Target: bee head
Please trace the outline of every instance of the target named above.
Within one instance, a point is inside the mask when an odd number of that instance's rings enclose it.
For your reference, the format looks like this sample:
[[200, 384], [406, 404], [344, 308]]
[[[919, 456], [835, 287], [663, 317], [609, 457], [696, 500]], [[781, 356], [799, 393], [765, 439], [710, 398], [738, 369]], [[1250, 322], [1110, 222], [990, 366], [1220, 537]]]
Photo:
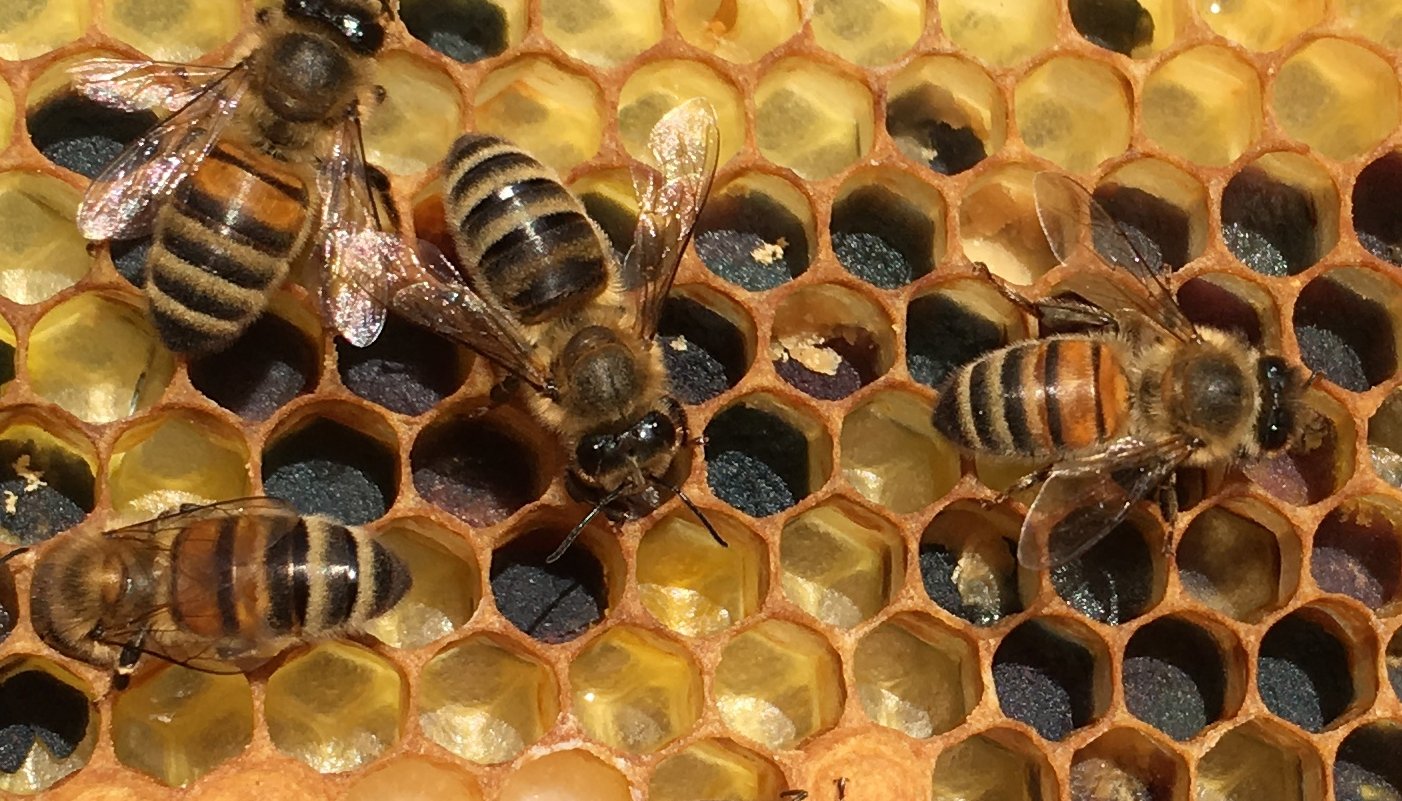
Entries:
[[38, 562], [31, 589], [31, 618], [39, 635], [63, 654], [97, 665], [110, 666], [117, 664], [124, 644], [117, 641], [154, 603], [149, 591], [153, 583], [147, 566], [139, 563], [134, 554], [101, 538], [92, 539], [71, 533]]
[[1257, 364], [1257, 376], [1260, 396], [1256, 426], [1257, 443], [1263, 453], [1270, 454], [1284, 450], [1295, 438], [1301, 426], [1303, 394], [1308, 382], [1301, 372], [1291, 367], [1284, 359], [1277, 356], [1264, 356]]
[[384, 20], [392, 19], [392, 13], [385, 0], [283, 0], [283, 12], [288, 18], [308, 22], [332, 33], [341, 39], [354, 52], [367, 56], [376, 54], [383, 45], [385, 36]]
[[577, 479], [584, 485], [611, 491], [619, 487], [628, 487], [626, 491], [641, 492], [648, 489], [648, 476], [660, 478], [670, 467], [683, 430], [680, 419], [669, 415], [669, 409], [653, 409], [621, 431], [600, 431], [587, 434], [579, 440], [575, 450], [573, 469]]

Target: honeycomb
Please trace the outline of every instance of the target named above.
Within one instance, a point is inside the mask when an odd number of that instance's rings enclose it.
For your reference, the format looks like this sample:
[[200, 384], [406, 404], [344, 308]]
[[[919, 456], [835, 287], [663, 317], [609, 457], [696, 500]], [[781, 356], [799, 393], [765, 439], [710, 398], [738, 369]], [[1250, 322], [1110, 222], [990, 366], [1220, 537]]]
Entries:
[[[792, 787], [832, 800], [841, 777], [851, 801], [1349, 801], [1402, 799], [1402, 356], [1402, 159], [1398, 78], [1402, 1], [1372, 0], [401, 0], [378, 77], [389, 97], [366, 124], [366, 145], [406, 219], [432, 220], [436, 160], [467, 127], [511, 137], [560, 172], [621, 251], [637, 208], [625, 169], [657, 118], [687, 97], [706, 96], [718, 111], [722, 166], [660, 326], [669, 371], [704, 447], [685, 487], [730, 545], [722, 550], [676, 500], [640, 522], [592, 525], [560, 562], [543, 560], [585, 511], [562, 487], [563, 454], [516, 403], [492, 397], [493, 371], [472, 354], [396, 320], [374, 346], [358, 351], [323, 334], [308, 292], [291, 285], [233, 349], [192, 361], [170, 357], [140, 310], [141, 241], [88, 249], [71, 222], [88, 179], [154, 119], [101, 108], [72, 94], [64, 68], [95, 53], [228, 64], [250, 45], [255, 0], [9, 0], [0, 18], [0, 540], [32, 549], [0, 566], [0, 793], [61, 799], [367, 799], [770, 801]], [[1188, 315], [1282, 350], [1315, 372], [1310, 433], [1292, 452], [1235, 476], [1180, 480], [1183, 511], [1170, 524], [1146, 504], [1080, 559], [1040, 575], [1017, 565], [1013, 550], [1026, 499], [999, 496], [1029, 465], [959, 456], [929, 425], [935, 387], [956, 365], [1035, 330], [973, 267], [974, 261], [1038, 296], [1077, 278], [1050, 253], [1032, 210], [1031, 178], [1048, 168], [1073, 173], [1166, 266]], [[261, 493], [370, 528], [412, 566], [414, 589], [362, 637], [302, 646], [248, 676], [207, 674], [148, 660], [128, 689], [42, 645], [27, 616], [29, 578], [47, 540], [67, 529], [141, 519], [175, 505]]]

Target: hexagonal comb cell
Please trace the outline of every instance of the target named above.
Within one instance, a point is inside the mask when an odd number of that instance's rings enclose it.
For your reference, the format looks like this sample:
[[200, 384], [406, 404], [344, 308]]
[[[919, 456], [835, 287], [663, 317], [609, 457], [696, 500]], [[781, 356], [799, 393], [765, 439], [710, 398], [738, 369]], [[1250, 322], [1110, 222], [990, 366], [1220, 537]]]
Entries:
[[590, 738], [629, 753], [652, 753], [681, 737], [695, 725], [702, 712], [703, 695], [701, 674], [693, 657], [683, 646], [640, 628], [618, 625], [598, 635], [571, 661], [569, 683], [573, 698], [572, 711]]
[[832, 176], [865, 156], [872, 144], [874, 123], [872, 96], [864, 84], [816, 62], [795, 58], [779, 62], [768, 70], [755, 90], [755, 141], [761, 153], [772, 162], [791, 169], [803, 178], [816, 181]]
[[416, 704], [420, 725], [426, 737], [452, 753], [478, 764], [497, 764], [513, 759], [551, 728], [559, 712], [557, 684], [549, 669], [535, 658], [523, 653], [520, 647], [497, 635], [479, 634], [443, 649], [426, 663], [419, 677], [419, 691]]
[[1145, 82], [1140, 107], [1140, 117], [1144, 131], [1156, 143], [1171, 153], [1203, 166], [1225, 166], [1237, 158], [1257, 140], [1263, 127], [1262, 90], [1256, 69], [1231, 50], [1215, 45], [1203, 45], [1181, 51], [1159, 64]]
[[618, 769], [590, 753], [582, 750], [566, 750], [550, 753], [527, 762], [514, 770], [500, 787], [499, 801], [535, 801], [552, 798], [577, 798], [581, 801], [630, 801], [634, 797], [630, 791], [628, 781]]
[[903, 582], [905, 558], [903, 544], [894, 526], [887, 520], [842, 498], [834, 498], [790, 519], [782, 530], [780, 547], [781, 581], [786, 597], [800, 608], [824, 623], [842, 628], [851, 628], [874, 616], [886, 605]]
[[1313, 388], [1305, 392], [1302, 435], [1284, 453], [1248, 464], [1244, 472], [1256, 483], [1276, 498], [1290, 504], [1302, 505], [1320, 502], [1338, 492], [1353, 475], [1357, 431], [1353, 414], [1329, 394], [1318, 388]]
[[1402, 11], [1388, 3], [1375, 0], [1342, 0], [1335, 8], [1335, 13], [1356, 33], [1391, 48], [1402, 46]]
[[894, 513], [905, 514], [916, 512], [944, 496], [960, 478], [959, 455], [944, 439], [936, 434], [930, 423], [932, 411], [929, 402], [912, 394], [892, 391], [876, 394], [844, 416], [840, 438], [840, 469], [844, 481], [864, 498]]
[[1022, 577], [1015, 558], [1022, 517], [1008, 507], [990, 507], [974, 501], [956, 501], [933, 517], [921, 537], [919, 558], [926, 593], [946, 611], [979, 626], [989, 626], [1024, 609], [1018, 580]]
[[562, 172], [591, 157], [598, 151], [603, 136], [602, 103], [598, 86], [589, 77], [572, 72], [541, 56], [524, 56], [498, 67], [483, 78], [473, 102], [477, 130], [506, 138], [555, 170]]
[[80, 195], [73, 188], [55, 178], [27, 172], [9, 171], [0, 174], [0, 243], [0, 296], [21, 303], [30, 304], [42, 301], [75, 284], [86, 275], [92, 262], [83, 239], [73, 224]]
[[1218, 272], [1205, 272], [1186, 281], [1178, 287], [1176, 298], [1185, 315], [1196, 325], [1213, 328], [1236, 334], [1250, 344], [1270, 352], [1277, 352], [1281, 337], [1278, 308], [1267, 291], [1259, 285], [1230, 273]]
[[1133, 514], [1076, 558], [1056, 566], [1050, 570], [1051, 585], [1068, 605], [1091, 618], [1110, 624], [1124, 623], [1146, 612], [1158, 602], [1165, 586], [1167, 565], [1162, 557], [1167, 534], [1158, 520], [1145, 514]]
[[1388, 609], [1395, 604], [1402, 589], [1402, 539], [1398, 536], [1402, 523], [1402, 510], [1395, 501], [1385, 496], [1374, 495], [1350, 498], [1330, 512], [1320, 523], [1311, 540], [1310, 570], [1315, 582], [1323, 591], [1351, 596], [1374, 610]]
[[[1332, 248], [1337, 240], [1339, 199], [1334, 183], [1315, 161], [1299, 154], [1281, 152], [1265, 154], [1234, 175], [1224, 190], [1221, 203], [1221, 221], [1223, 236], [1228, 247], [1241, 262], [1255, 271], [1267, 275], [1294, 275], [1310, 267]], [[1355, 200], [1355, 218], [1359, 214]]]
[[189, 378], [196, 390], [222, 407], [249, 421], [260, 421], [268, 418], [293, 399], [314, 389], [319, 376], [321, 359], [318, 346], [309, 330], [277, 313], [267, 313], [258, 319], [227, 349], [194, 359], [188, 364]]
[[1109, 686], [1109, 658], [1106, 647], [1096, 634], [1083, 626], [1065, 620], [1037, 619], [1023, 623], [1004, 637], [993, 658], [993, 677], [1000, 708], [1005, 716], [1026, 723], [1048, 740], [1061, 741], [1074, 731], [1091, 723], [1103, 713], [1107, 702], [1103, 689]]
[[1073, 801], [1169, 801], [1188, 797], [1188, 769], [1182, 758], [1165, 745], [1134, 729], [1112, 729], [1076, 752], [1072, 759], [1070, 782], [1070, 796]]
[[960, 201], [959, 219], [965, 256], [971, 261], [985, 265], [992, 274], [1015, 284], [1029, 286], [1057, 264], [1035, 212], [1032, 191], [1032, 183], [1037, 171], [1021, 164], [1010, 163], [998, 166], [985, 172], [970, 183]]
[[934, 767], [931, 801], [1048, 801], [1058, 797], [1055, 779], [1045, 758], [1025, 736], [1013, 730], [991, 730], [956, 743], [942, 752]]
[[723, 721], [732, 731], [772, 749], [790, 748], [838, 723], [845, 695], [839, 658], [822, 637], [805, 628], [779, 620], [764, 621], [727, 642], [713, 676], [714, 700]]
[[954, 370], [984, 354], [1028, 335], [1027, 324], [1022, 314], [987, 282], [964, 280], [941, 285], [933, 291], [914, 298], [908, 304], [905, 324], [907, 368], [914, 381], [937, 388]]
[[1180, 537], [1176, 551], [1179, 578], [1187, 594], [1200, 603], [1239, 620], [1255, 621], [1271, 610], [1287, 602], [1294, 592], [1301, 558], [1299, 540], [1289, 521], [1275, 509], [1255, 499], [1231, 499], [1204, 510], [1195, 517]]
[[[1385, 59], [1359, 44], [1336, 38], [1319, 38], [1311, 41], [1292, 54], [1279, 68], [1271, 87], [1271, 108], [1288, 136], [1309, 145], [1330, 159], [1344, 160], [1365, 154], [1389, 136], [1399, 123], [1398, 81], [1395, 71]], [[1292, 3], [1292, 13], [1284, 16], [1291, 19], [1299, 18]]]
[[1343, 267], [1330, 270], [1314, 278], [1301, 291], [1296, 304], [1293, 323], [1304, 364], [1345, 389], [1361, 392], [1387, 381], [1397, 372], [1399, 343], [1402, 333], [1391, 317], [1391, 310], [1402, 306], [1402, 290], [1386, 275], [1361, 268]]
[[1003, 147], [1007, 131], [1007, 112], [1002, 94], [986, 71], [972, 62], [953, 56], [936, 55], [914, 60], [892, 78], [888, 91], [885, 126], [897, 147], [908, 157], [940, 173], [952, 175], [966, 171]]
[[[616, 540], [612, 533], [602, 533], [598, 527], [587, 528], [575, 543], [556, 561], [547, 563], [546, 558], [559, 546], [574, 524], [562, 519], [523, 522], [515, 537], [493, 551], [490, 572], [491, 591], [499, 611], [516, 628], [533, 638], [548, 643], [566, 642], [579, 636], [601, 621], [611, 602], [609, 576], [623, 567], [615, 562], [618, 557]], [[606, 554], [602, 559], [596, 552]]]
[[[1208, 199], [1205, 189], [1200, 181], [1177, 167], [1158, 159], [1144, 158], [1121, 165], [1106, 176], [1093, 191], [1095, 199], [1150, 262], [1166, 266], [1171, 270], [1179, 268], [1203, 254], [1209, 236]], [[1109, 252], [1097, 242], [1097, 247], [1108, 261]]]
[[836, 258], [847, 271], [866, 282], [882, 289], [897, 289], [933, 271], [945, 250], [945, 202], [937, 190], [905, 172], [884, 168], [855, 172], [844, 182], [834, 203], [829, 227]]
[[523, 425], [510, 415], [489, 413], [458, 415], [450, 413], [440, 417], [420, 433], [409, 456], [415, 488], [424, 498], [472, 525], [485, 527], [500, 522], [542, 495], [549, 480], [541, 463], [543, 459], [522, 430]]
[[1233, 635], [1188, 617], [1161, 617], [1147, 624], [1134, 633], [1125, 648], [1122, 666], [1122, 682], [1126, 706], [1133, 715], [1179, 741], [1190, 739], [1212, 724], [1235, 713], [1244, 682], [1245, 654]]
[[376, 541], [385, 546], [406, 564], [412, 577], [412, 586], [392, 610], [368, 622], [365, 631], [388, 645], [399, 648], [420, 647], [448, 634], [472, 618], [481, 594], [478, 569], [474, 555], [461, 535], [427, 520], [412, 518], [394, 521], [384, 526], [376, 536]]
[[617, 113], [618, 131], [625, 147], [634, 158], [652, 160], [647, 144], [652, 129], [665, 114], [690, 98], [703, 98], [709, 102], [716, 114], [719, 135], [718, 164], [723, 165], [736, 154], [745, 141], [746, 125], [743, 99], [738, 89], [726, 78], [701, 62], [686, 60], [649, 61], [630, 75], [620, 90]]
[[1063, 55], [1049, 60], [1023, 75], [1014, 92], [1014, 109], [1019, 133], [1032, 152], [1072, 172], [1088, 172], [1105, 160], [1127, 150], [1132, 132], [1132, 99], [1127, 81], [1121, 74], [1098, 60]]
[[1252, 3], [1237, 4], [1212, 2], [1212, 0], [1196, 0], [1197, 11], [1200, 17], [1215, 33], [1253, 50], [1268, 51], [1278, 49], [1320, 22], [1324, 14], [1325, 0], [1258, 0]]
[[543, 0], [539, 6], [543, 32], [571, 57], [601, 68], [614, 67], [636, 56], [659, 41], [663, 34], [662, 3], [657, 0], [638, 2], [634, 0]]
[[367, 347], [359, 348], [337, 338], [337, 367], [342, 383], [354, 393], [389, 410], [409, 415], [422, 415], [459, 388], [466, 376], [469, 361], [458, 348], [444, 339], [392, 316], [376, 341]]
[[862, 294], [838, 285], [818, 285], [801, 288], [783, 298], [774, 313], [768, 354], [777, 374], [792, 386], [819, 400], [839, 400], [883, 376], [893, 364], [896, 349], [895, 333], [890, 320], [879, 306]]
[[358, 407], [325, 405], [313, 408], [303, 407], [296, 416], [283, 421], [267, 439], [261, 461], [262, 485], [267, 494], [291, 501], [302, 514], [323, 514], [350, 525], [364, 524], [382, 516], [398, 495], [396, 453], [386, 444], [397, 440], [383, 420]]
[[1371, 253], [1394, 264], [1402, 264], [1402, 214], [1398, 213], [1394, 202], [1397, 192], [1402, 186], [1402, 154], [1394, 151], [1383, 155], [1363, 167], [1355, 179], [1352, 195], [1352, 223], [1359, 242]]
[[1276, 622], [1261, 639], [1256, 669], [1258, 690], [1266, 706], [1275, 714], [1307, 731], [1319, 732], [1347, 715], [1368, 708], [1376, 691], [1363, 676], [1349, 670], [1355, 654], [1364, 653], [1372, 638], [1371, 627], [1340, 607], [1316, 605], [1297, 610]]
[[409, 33], [433, 49], [461, 62], [474, 62], [501, 54], [510, 46], [517, 44], [524, 35], [526, 24], [526, 0], [413, 0], [403, 0], [399, 5], [399, 15]]
[[888, 63], [895, 60], [914, 45], [925, 25], [925, 7], [919, 0], [882, 0], [876, 4], [857, 0], [818, 0], [813, 5], [811, 23], [815, 39], [820, 46], [856, 64], [870, 66]]
[[862, 637], [855, 650], [853, 671], [857, 695], [868, 718], [884, 726], [921, 738], [941, 734], [961, 724], [977, 704], [982, 693], [977, 654], [972, 644], [955, 631], [923, 614], [911, 613], [896, 616], [882, 623]]
[[377, 79], [386, 91], [386, 100], [370, 112], [364, 131], [366, 154], [374, 163], [395, 174], [414, 174], [437, 165], [452, 142], [462, 132], [460, 95], [456, 86], [437, 66], [406, 53], [392, 51], [377, 58]]
[[706, 478], [712, 493], [730, 506], [754, 517], [765, 517], [791, 507], [826, 483], [832, 472], [832, 444], [825, 427], [809, 414], [768, 393], [759, 393], [739, 399], [714, 416], [705, 428]]
[[244, 437], [216, 418], [186, 410], [177, 410], [144, 419], [117, 438], [108, 466], [108, 486], [112, 505], [117, 512], [128, 515], [132, 520], [149, 519], [187, 503], [198, 503], [250, 496], [252, 487], [248, 473], [249, 455]]
[[1335, 798], [1341, 801], [1364, 801], [1369, 798], [1389, 801], [1402, 797], [1402, 772], [1395, 757], [1402, 745], [1402, 725], [1392, 720], [1383, 720], [1359, 727], [1349, 734], [1339, 746], [1332, 768]]
[[[69, 90], [66, 69], [74, 63], [64, 60], [40, 77], [30, 91], [25, 126], [32, 144], [52, 163], [92, 179], [129, 144], [153, 126], [157, 120], [155, 115], [147, 111], [134, 112], [122, 111], [75, 94]], [[62, 82], [58, 90], [48, 94], [40, 93], [45, 83]]]
[[756, 3], [739, 0], [675, 0], [672, 7], [675, 23], [682, 37], [696, 47], [735, 62], [753, 62], [796, 33], [802, 23], [800, 5], [797, 0], [760, 0]]
[[701, 285], [676, 287], [664, 302], [658, 329], [658, 339], [672, 392], [682, 403], [694, 405], [703, 403], [731, 389], [742, 380], [753, 362], [756, 349], [754, 322], [746, 311], [728, 296]]
[[0, 16], [0, 59], [19, 60], [35, 57], [80, 37], [88, 25], [91, 14], [88, 1], [83, 0], [36, 0], [35, 2], [13, 3], [8, 5]]
[[689, 511], [678, 511], [668, 514], [645, 531], [638, 545], [635, 570], [642, 603], [663, 626], [687, 637], [704, 637], [737, 625], [760, 609], [768, 583], [768, 564], [765, 546], [753, 533], [726, 514], [706, 509], [706, 517], [728, 544], [721, 549]]
[[939, 0], [938, 9], [944, 31], [961, 51], [965, 51], [988, 63], [1001, 67], [1011, 66], [1048, 48], [1055, 42], [1058, 17], [1057, 4], [1051, 0], [1019, 0], [991, 5], [975, 0]]
[[1394, 391], [1384, 399], [1368, 423], [1368, 443], [1370, 459], [1374, 472], [1386, 482], [1395, 486], [1402, 486], [1402, 393]]
[[106, 33], [137, 48], [155, 60], [188, 62], [232, 39], [241, 29], [243, 22], [242, 5], [236, 0], [215, 0], [195, 6], [180, 0], [119, 0], [102, 5], [97, 22]]
[[437, 799], [453, 799], [457, 801], [483, 801], [483, 796], [478, 781], [470, 774], [460, 768], [443, 764], [420, 757], [404, 756], [369, 772], [346, 789], [344, 797], [347, 801], [433, 801]]
[[84, 682], [62, 667], [42, 658], [25, 656], [7, 660], [0, 668], [0, 791], [25, 795], [40, 793], [87, 764], [94, 750], [98, 734], [98, 714]]
[[183, 787], [242, 753], [252, 739], [254, 723], [253, 699], [249, 683], [242, 674], [214, 674], [174, 665], [163, 665], [136, 680], [131, 688], [118, 695], [112, 710], [112, 736], [117, 758], [123, 763], [170, 786]]
[[1129, 56], [1144, 56], [1163, 47], [1173, 39], [1172, 16], [1175, 10], [1162, 2], [1130, 0], [1068, 0], [1068, 6], [1073, 26], [1080, 35], [1097, 46]]
[[27, 545], [43, 541], [79, 523], [93, 510], [96, 492], [95, 471], [97, 456], [95, 447], [79, 432], [36, 410], [12, 409], [0, 425], [0, 502], [0, 531], [8, 542]]
[[808, 268], [816, 240], [815, 221], [807, 197], [790, 183], [776, 176], [760, 173], [747, 173], [735, 177], [714, 188], [695, 226], [695, 249], [702, 262], [715, 274], [750, 291], [771, 289], [803, 274]]
[[1274, 724], [1264, 721], [1250, 721], [1223, 735], [1199, 760], [1196, 786], [1197, 796], [1232, 801], [1256, 801], [1267, 798], [1283, 801], [1315, 801], [1324, 797], [1323, 772], [1313, 746]]
[[268, 679], [263, 713], [273, 745], [321, 773], [337, 773], [356, 769], [378, 758], [398, 741], [406, 704], [404, 680], [389, 660], [363, 647], [345, 642], [327, 642], [288, 660]]
[[777, 797], [784, 785], [782, 772], [766, 759], [729, 741], [719, 740], [701, 740], [662, 760], [653, 772], [646, 796], [653, 801], [690, 801], [698, 797], [713, 798], [768, 799]]

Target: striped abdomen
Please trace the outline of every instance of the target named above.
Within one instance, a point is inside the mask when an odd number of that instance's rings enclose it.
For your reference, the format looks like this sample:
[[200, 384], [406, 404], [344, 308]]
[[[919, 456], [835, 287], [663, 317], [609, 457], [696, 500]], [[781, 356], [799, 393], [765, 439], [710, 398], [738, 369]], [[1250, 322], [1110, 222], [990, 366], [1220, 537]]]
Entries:
[[948, 439], [969, 450], [1034, 457], [1052, 457], [1093, 446], [1122, 434], [1129, 421], [1129, 383], [1116, 351], [1107, 343], [1083, 337], [1054, 337], [1014, 344], [988, 354], [956, 370], [943, 387], [934, 415], [934, 424]]
[[207, 353], [227, 346], [262, 313], [272, 292], [285, 280], [289, 264], [302, 248], [309, 227], [308, 194], [304, 180], [281, 163], [232, 142], [219, 142], [192, 174], [182, 182], [158, 216], [153, 244], [146, 266], [146, 289], [153, 318], [164, 342], [174, 351]]
[[185, 633], [215, 642], [263, 642], [278, 638], [309, 638], [362, 624], [392, 608], [409, 588], [409, 574], [401, 561], [362, 533], [318, 517], [293, 519], [286, 525], [250, 516], [227, 516], [198, 521], [177, 532], [171, 544], [169, 612], [173, 623]]
[[474, 274], [522, 323], [533, 324], [564, 314], [593, 298], [608, 285], [609, 263], [599, 233], [586, 216], [583, 206], [539, 161], [497, 137], [468, 133], [457, 140], [444, 163], [444, 203], [460, 263]]

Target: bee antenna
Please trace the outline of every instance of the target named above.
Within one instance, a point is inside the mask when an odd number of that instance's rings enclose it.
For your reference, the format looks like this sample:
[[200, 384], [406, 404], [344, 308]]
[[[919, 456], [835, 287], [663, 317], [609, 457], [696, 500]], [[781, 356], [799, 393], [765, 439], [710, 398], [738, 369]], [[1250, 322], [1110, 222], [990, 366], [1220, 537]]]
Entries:
[[545, 560], [546, 564], [552, 564], [562, 557], [583, 530], [599, 512], [623, 494], [626, 484], [620, 484], [620, 486], [600, 499], [591, 509], [573, 528], [567, 535], [559, 546]]
[[4, 564], [14, 558], [22, 555], [30, 550], [30, 548], [26, 546], [13, 549], [0, 558], [0, 564]]
[[722, 547], [728, 547], [728, 543], [721, 537], [716, 529], [704, 514], [684, 492], [679, 486], [669, 483], [658, 477], [649, 476], [649, 480], [661, 487], [668, 490], [678, 497], [700, 521], [714, 540]]
[[1309, 375], [1304, 384], [1305, 389], [1309, 389], [1314, 388], [1316, 384], [1324, 379], [1324, 375], [1317, 371], [1311, 369]]

